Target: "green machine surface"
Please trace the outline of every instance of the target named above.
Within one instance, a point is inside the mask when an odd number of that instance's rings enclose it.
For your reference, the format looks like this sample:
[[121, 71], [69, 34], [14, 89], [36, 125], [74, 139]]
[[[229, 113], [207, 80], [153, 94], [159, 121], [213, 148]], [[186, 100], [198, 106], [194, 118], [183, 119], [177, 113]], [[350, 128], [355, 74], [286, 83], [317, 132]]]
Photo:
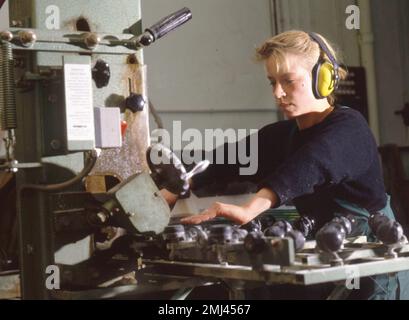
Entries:
[[[47, 274], [46, 267], [55, 263], [53, 214], [50, 210], [50, 205], [47, 193], [24, 187], [28, 184], [50, 184], [65, 181], [83, 169], [84, 157], [81, 151], [92, 150], [94, 141], [81, 139], [75, 143], [67, 141], [63, 76], [63, 60], [74, 62], [79, 59], [91, 68], [101, 59], [110, 66], [110, 79], [106, 86], [98, 88], [92, 80], [92, 107], [119, 107], [131, 92], [146, 94], [146, 88], [142, 50], [130, 49], [120, 46], [111, 46], [103, 45], [105, 36], [117, 39], [129, 38], [141, 33], [141, 16], [140, 1], [128, 0], [120, 1], [120, 5], [115, 5], [109, 0], [89, 0], [85, 1], [63, 0], [50, 1], [46, 0], [10, 0], [10, 30], [16, 33], [26, 30], [34, 31], [37, 41], [32, 45], [22, 46], [14, 45], [13, 50], [14, 59], [20, 62], [16, 70], [17, 87], [16, 94], [17, 124], [16, 135], [15, 157], [21, 163], [39, 164], [30, 169], [19, 170], [16, 174], [17, 190], [24, 189], [18, 193], [17, 210], [19, 219], [21, 284], [23, 298], [34, 299], [49, 298], [49, 293], [45, 286]], [[128, 122], [128, 128], [121, 148], [103, 150], [93, 170], [95, 174], [111, 174], [121, 180], [144, 170], [144, 154], [149, 142], [148, 111], [146, 107], [144, 110], [135, 114], [126, 110], [122, 110], [122, 119]], [[88, 256], [84, 251], [90, 240], [82, 240], [58, 255], [72, 260], [84, 259]], [[101, 35], [101, 44], [92, 49], [73, 43], [72, 38], [78, 37], [82, 42], [82, 36], [89, 33]], [[75, 257], [76, 254], [84, 257]]]

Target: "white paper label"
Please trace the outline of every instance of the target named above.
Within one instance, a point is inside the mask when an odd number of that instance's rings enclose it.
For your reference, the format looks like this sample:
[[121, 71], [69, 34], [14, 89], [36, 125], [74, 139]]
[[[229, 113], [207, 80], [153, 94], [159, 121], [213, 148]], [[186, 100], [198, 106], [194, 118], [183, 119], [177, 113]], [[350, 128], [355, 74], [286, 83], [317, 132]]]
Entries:
[[92, 95], [92, 82], [90, 66], [86, 64], [64, 64], [65, 84], [66, 111], [67, 127], [67, 141], [85, 141], [94, 140], [95, 133], [94, 128], [93, 106]]
[[9, 28], [9, 7], [8, 0], [0, 0], [0, 32]]

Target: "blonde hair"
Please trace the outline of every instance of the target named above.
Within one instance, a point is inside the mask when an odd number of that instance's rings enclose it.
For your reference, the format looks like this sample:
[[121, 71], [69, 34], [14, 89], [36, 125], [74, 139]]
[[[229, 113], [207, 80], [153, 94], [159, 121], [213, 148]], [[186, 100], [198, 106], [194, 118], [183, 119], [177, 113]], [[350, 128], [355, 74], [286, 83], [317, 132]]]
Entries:
[[[276, 63], [277, 73], [281, 69], [288, 70], [288, 54], [301, 56], [304, 58], [300, 61], [306, 69], [312, 71], [313, 67], [317, 62], [320, 56], [323, 60], [331, 61], [323, 50], [321, 50], [319, 44], [311, 38], [309, 34], [303, 31], [291, 30], [279, 34], [265, 41], [260, 47], [256, 49], [256, 59], [259, 61], [264, 61], [272, 56]], [[330, 52], [335, 59], [340, 64], [338, 56], [333, 47], [322, 35], [318, 35], [327, 46]], [[338, 71], [340, 79], [345, 79], [347, 75], [347, 70], [341, 67], [339, 67]], [[333, 92], [331, 95], [327, 97], [328, 102], [332, 105], [335, 103], [335, 97]]]

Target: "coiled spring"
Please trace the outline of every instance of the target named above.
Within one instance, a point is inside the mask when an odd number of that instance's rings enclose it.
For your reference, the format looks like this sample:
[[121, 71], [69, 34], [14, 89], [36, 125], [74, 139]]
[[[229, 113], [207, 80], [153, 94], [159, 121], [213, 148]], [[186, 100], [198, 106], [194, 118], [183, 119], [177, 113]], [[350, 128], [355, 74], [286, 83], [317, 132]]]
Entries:
[[12, 52], [11, 44], [8, 42], [0, 41], [0, 130], [9, 130], [17, 128], [16, 100], [15, 95], [14, 67], [14, 62]]

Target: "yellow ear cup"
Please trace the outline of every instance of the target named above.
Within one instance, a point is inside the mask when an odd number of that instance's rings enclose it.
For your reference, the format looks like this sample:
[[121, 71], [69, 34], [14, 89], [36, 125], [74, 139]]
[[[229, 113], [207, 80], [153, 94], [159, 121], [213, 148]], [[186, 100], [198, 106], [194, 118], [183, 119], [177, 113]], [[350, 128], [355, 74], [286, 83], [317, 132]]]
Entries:
[[318, 90], [319, 94], [323, 97], [326, 97], [330, 95], [334, 90], [334, 68], [332, 64], [328, 62], [324, 62], [320, 67], [319, 69], [318, 76]]

